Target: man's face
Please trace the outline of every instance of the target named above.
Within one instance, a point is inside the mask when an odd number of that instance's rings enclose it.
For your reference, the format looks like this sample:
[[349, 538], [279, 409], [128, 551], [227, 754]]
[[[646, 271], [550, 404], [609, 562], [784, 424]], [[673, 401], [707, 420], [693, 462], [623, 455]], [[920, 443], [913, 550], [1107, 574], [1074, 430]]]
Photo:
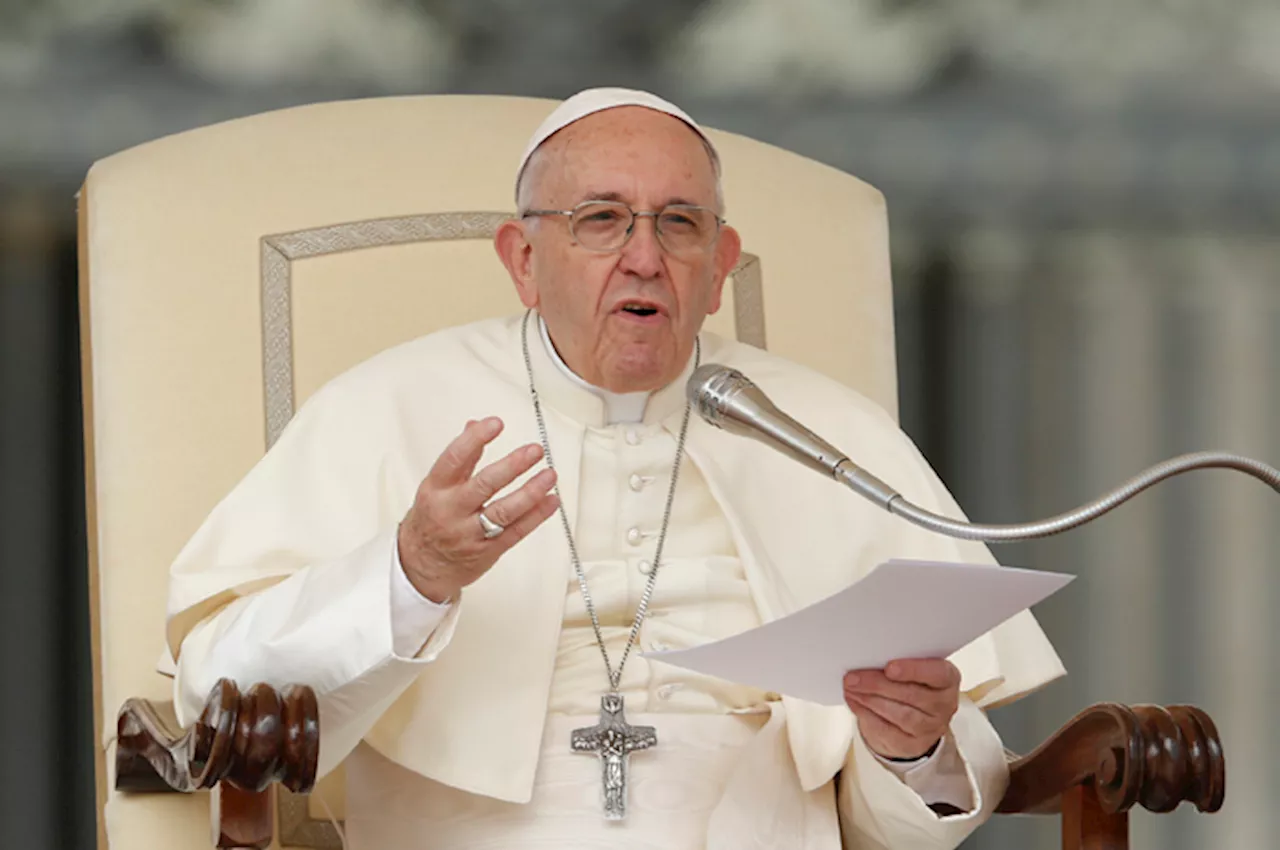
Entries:
[[[616, 392], [652, 391], [676, 379], [688, 360], [705, 317], [719, 309], [724, 279], [739, 259], [738, 234], [725, 226], [706, 250], [673, 256], [658, 241], [653, 218], [637, 218], [630, 239], [618, 250], [607, 254], [592, 251], [573, 241], [566, 216], [546, 216], [505, 224], [495, 242], [525, 305], [540, 310], [559, 354], [576, 373], [592, 384]], [[689, 204], [716, 209], [715, 173], [707, 152], [696, 133], [676, 117], [640, 107], [620, 107], [593, 114], [561, 130], [544, 144], [533, 176], [531, 208], [567, 210], [588, 199], [624, 202], [637, 212], [658, 211], [670, 203]]]

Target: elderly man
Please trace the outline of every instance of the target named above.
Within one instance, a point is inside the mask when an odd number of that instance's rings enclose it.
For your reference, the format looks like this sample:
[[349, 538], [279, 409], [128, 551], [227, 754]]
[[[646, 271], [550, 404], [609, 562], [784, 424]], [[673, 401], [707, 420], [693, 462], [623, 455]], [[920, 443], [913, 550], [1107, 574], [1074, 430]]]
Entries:
[[332, 381], [305, 405], [270, 452], [215, 510], [171, 567], [169, 642], [177, 660], [176, 696], [183, 720], [190, 720], [216, 678], [312, 685], [321, 698], [321, 772], [346, 764], [348, 844], [380, 850], [481, 847], [847, 848], [952, 848], [990, 814], [1008, 778], [1000, 741], [982, 711], [1061, 676], [1062, 665], [1026, 611], [948, 659], [900, 659], [883, 670], [850, 671], [843, 683], [848, 708], [821, 707], [650, 661], [644, 651], [693, 646], [750, 629], [845, 587], [888, 556], [990, 561], [985, 548], [926, 534], [858, 499], [837, 498], [807, 471], [753, 442], [726, 436], [691, 417], [683, 386], [696, 364], [713, 360], [739, 368], [816, 430], [859, 447], [860, 462], [899, 485], [907, 497], [942, 513], [958, 510], [935, 475], [887, 415], [851, 390], [768, 353], [700, 332], [739, 256], [740, 238], [725, 222], [716, 151], [689, 115], [650, 94], [615, 89], [586, 91], [562, 103], [535, 133], [517, 173], [518, 217], [501, 226], [494, 243], [528, 313], [437, 333], [383, 353]]

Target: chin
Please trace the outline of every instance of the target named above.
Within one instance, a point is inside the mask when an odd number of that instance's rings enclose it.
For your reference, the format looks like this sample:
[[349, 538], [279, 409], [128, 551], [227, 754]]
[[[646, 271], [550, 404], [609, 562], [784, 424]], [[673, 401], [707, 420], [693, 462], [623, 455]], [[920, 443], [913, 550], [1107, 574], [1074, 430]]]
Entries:
[[668, 375], [669, 371], [661, 364], [650, 361], [643, 363], [625, 362], [617, 363], [606, 374], [607, 389], [616, 392], [638, 392], [653, 391], [659, 389], [669, 381]]
[[609, 361], [603, 375], [606, 382], [605, 388], [615, 392], [635, 392], [652, 391], [660, 389], [678, 376], [681, 367], [674, 365], [674, 352], [667, 352], [652, 344], [644, 343], [634, 343], [623, 346]]

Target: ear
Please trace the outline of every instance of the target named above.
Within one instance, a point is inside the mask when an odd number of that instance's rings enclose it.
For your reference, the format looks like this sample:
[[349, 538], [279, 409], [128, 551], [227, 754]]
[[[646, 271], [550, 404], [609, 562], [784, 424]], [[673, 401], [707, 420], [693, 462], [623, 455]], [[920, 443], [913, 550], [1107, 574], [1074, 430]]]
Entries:
[[525, 223], [511, 218], [500, 225], [494, 236], [494, 247], [500, 259], [510, 275], [522, 304], [527, 308], [532, 309], [538, 307], [538, 290], [532, 270], [532, 245], [528, 238]]
[[721, 308], [724, 283], [728, 275], [737, 265], [741, 252], [741, 238], [737, 231], [726, 224], [718, 235], [714, 251], [713, 265], [714, 285], [711, 302], [709, 306], [709, 314], [714, 314]]

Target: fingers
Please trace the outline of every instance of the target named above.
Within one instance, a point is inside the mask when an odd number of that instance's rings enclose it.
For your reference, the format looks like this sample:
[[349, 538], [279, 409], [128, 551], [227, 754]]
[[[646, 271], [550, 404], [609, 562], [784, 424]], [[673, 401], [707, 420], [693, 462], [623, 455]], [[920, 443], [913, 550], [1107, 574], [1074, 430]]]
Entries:
[[484, 514], [492, 521], [507, 528], [516, 524], [522, 516], [539, 504], [552, 488], [556, 478], [554, 471], [545, 468], [514, 492], [483, 507]]
[[885, 757], [910, 759], [919, 757], [929, 750], [941, 736], [923, 737], [911, 735], [873, 711], [865, 707], [851, 706], [857, 718], [859, 731], [867, 745], [875, 752]]
[[860, 670], [847, 673], [844, 682], [844, 697], [849, 708], [856, 715], [863, 738], [874, 751], [884, 756], [899, 758], [915, 758], [926, 752], [947, 732], [959, 702], [959, 672], [948, 661], [926, 660], [892, 661], [884, 670]]
[[[487, 466], [467, 482], [461, 491], [459, 507], [463, 512], [468, 513], [480, 510], [493, 496], [535, 465], [543, 456], [543, 449], [534, 443], [516, 449], [504, 457]], [[496, 522], [505, 525], [509, 524], [486, 510], [487, 515]], [[509, 518], [514, 520], [515, 516]]]
[[877, 695], [913, 704], [929, 701], [940, 692], [922, 685], [894, 682], [878, 671], [858, 671], [846, 675], [844, 682], [844, 691], [872, 695]]
[[546, 494], [531, 509], [527, 511], [512, 525], [507, 527], [505, 532], [495, 540], [508, 550], [525, 537], [555, 513], [559, 505], [559, 498], [554, 494]]
[[844, 681], [844, 692], [847, 700], [856, 697], [878, 697], [913, 707], [929, 716], [949, 720], [958, 708], [959, 695], [958, 688], [958, 675], [954, 684], [945, 688], [936, 688], [920, 684], [891, 681], [885, 672], [874, 670], [861, 670], [846, 674]]
[[897, 659], [887, 665], [884, 672], [888, 679], [896, 682], [913, 683], [940, 690], [944, 690], [959, 686], [961, 676], [957, 666], [944, 659]]
[[943, 659], [892, 660], [883, 670], [850, 670], [845, 676], [845, 686], [871, 690], [895, 698], [900, 698], [897, 694], [906, 694], [910, 688], [922, 688], [943, 692], [958, 691], [961, 677], [959, 670], [953, 664]]
[[846, 702], [865, 710], [858, 715], [869, 712], [911, 738], [933, 735], [946, 727], [935, 717], [927, 714], [917, 707], [874, 695], [846, 695]]
[[553, 470], [544, 470], [488, 506], [484, 516], [504, 529], [494, 537], [486, 537], [477, 514], [494, 495], [528, 471], [543, 457], [541, 447], [527, 444], [474, 474], [485, 449], [503, 430], [503, 422], [494, 416], [483, 420], [468, 422], [462, 433], [447, 446], [418, 487], [414, 501], [401, 524], [397, 538], [402, 564], [415, 588], [432, 598], [445, 598], [482, 577], [505, 551], [518, 542], [555, 512], [560, 502], [549, 492], [557, 481]]
[[468, 422], [462, 433], [451, 442], [437, 460], [428, 474], [426, 480], [439, 487], [453, 486], [464, 483], [472, 474], [483, 453], [484, 447], [501, 433], [503, 426], [502, 421], [496, 417], [490, 417], [483, 420]]

